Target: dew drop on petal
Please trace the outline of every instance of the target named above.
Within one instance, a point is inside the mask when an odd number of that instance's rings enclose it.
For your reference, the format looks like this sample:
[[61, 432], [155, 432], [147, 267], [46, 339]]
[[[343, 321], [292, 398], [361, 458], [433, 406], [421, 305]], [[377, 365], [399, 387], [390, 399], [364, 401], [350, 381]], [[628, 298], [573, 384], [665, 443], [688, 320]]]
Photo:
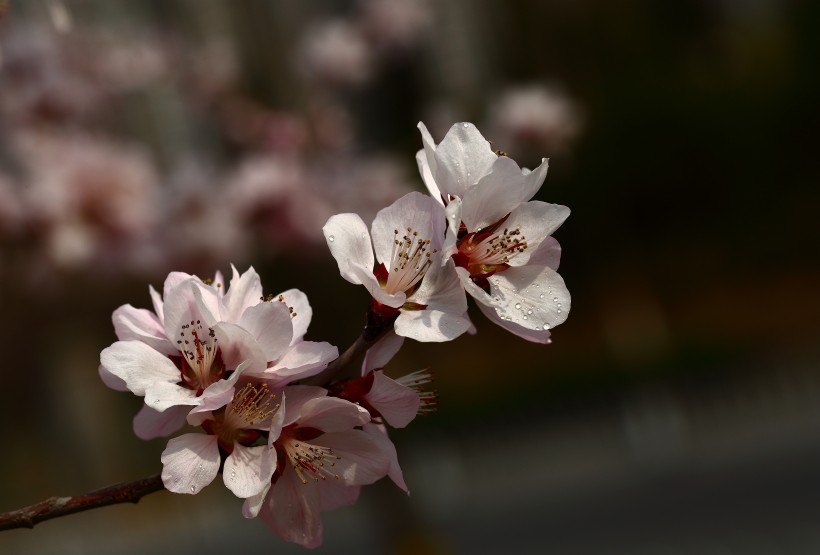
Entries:
[[559, 300], [556, 296], [555, 298], [554, 296], [553, 301], [557, 303]]
[[550, 329], [550, 325], [548, 324], [544, 324], [543, 329], [544, 331], [545, 329], [545, 331]]
[[539, 295], [540, 300], [541, 299], [545, 298], [545, 296], [543, 293]]
[[531, 309], [527, 311], [528, 316], [529, 315], [532, 315], [533, 311], [533, 309], [532, 311]]
[[514, 305], [516, 309], [520, 309], [521, 308], [521, 304], [519, 303], [517, 303]]
[[561, 303], [557, 303], [557, 307], [559, 308], [563, 305]]
[[466, 128], [468, 128], [469, 127], [469, 123], [463, 123], [463, 127]]
[[523, 320], [527, 320], [528, 318], [527, 314], [526, 316], [525, 314], [523, 317]]
[[558, 310], [557, 308], [557, 313], [560, 314], [562, 312], [560, 308]]
[[191, 485], [190, 487], [190, 491], [193, 493], [197, 492], [196, 491], [196, 487], [195, 485]]
[[334, 235], [329, 235], [328, 237], [328, 241], [330, 242], [334, 242], [335, 240], [335, 239]]

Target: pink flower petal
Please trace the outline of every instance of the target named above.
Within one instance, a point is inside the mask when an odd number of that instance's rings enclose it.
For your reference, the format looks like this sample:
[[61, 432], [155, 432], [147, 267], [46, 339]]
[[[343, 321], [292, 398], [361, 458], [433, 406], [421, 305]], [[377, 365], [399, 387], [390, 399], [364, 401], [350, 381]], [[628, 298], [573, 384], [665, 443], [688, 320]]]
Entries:
[[228, 290], [224, 295], [222, 301], [225, 308], [225, 313], [222, 318], [227, 322], [237, 323], [244, 311], [252, 306], [259, 304], [262, 293], [262, 289], [260, 277], [252, 267], [240, 275], [235, 267], [231, 264], [232, 274], [232, 278]]
[[310, 548], [317, 547], [322, 543], [323, 535], [323, 528], [320, 509], [320, 493], [316, 483], [303, 484], [291, 465], [285, 465], [282, 475], [271, 488], [265, 501], [259, 513], [259, 517], [280, 537], [284, 540]]
[[283, 355], [290, 344], [293, 336], [293, 329], [292, 318], [286, 306], [277, 300], [269, 302], [262, 302], [245, 310], [239, 321], [239, 325], [250, 333], [264, 353], [265, 361], [276, 361]]
[[164, 328], [155, 314], [148, 310], [135, 308], [130, 305], [123, 305], [116, 309], [112, 315], [112, 319], [117, 337], [122, 341], [131, 340], [142, 341], [165, 355], [176, 355], [178, 351], [165, 335]]
[[388, 331], [382, 338], [369, 348], [365, 356], [362, 368], [362, 375], [374, 370], [384, 368], [391, 359], [397, 354], [404, 342], [405, 338], [396, 334], [394, 331]]
[[342, 483], [350, 485], [365, 485], [373, 483], [388, 474], [390, 466], [389, 453], [386, 453], [381, 444], [376, 441], [364, 431], [355, 429], [341, 432], [327, 433], [314, 440], [314, 444], [331, 448], [338, 457], [334, 469], [339, 476]]
[[401, 489], [409, 494], [409, 490], [404, 480], [402, 471], [398, 462], [398, 458], [396, 449], [383, 426], [372, 423], [364, 425], [363, 431], [369, 435], [372, 439], [378, 443], [386, 454], [389, 460], [389, 470], [388, 475], [395, 484]]
[[375, 371], [373, 384], [371, 390], [365, 397], [370, 405], [380, 413], [387, 423], [396, 428], [403, 428], [416, 417], [420, 403], [419, 396], [416, 391], [398, 383], [385, 375], [382, 371]]
[[307, 401], [302, 408], [299, 423], [299, 427], [311, 427], [327, 432], [333, 432], [347, 430], [355, 426], [362, 425], [370, 420], [370, 415], [365, 409], [351, 402], [335, 397], [321, 397]]

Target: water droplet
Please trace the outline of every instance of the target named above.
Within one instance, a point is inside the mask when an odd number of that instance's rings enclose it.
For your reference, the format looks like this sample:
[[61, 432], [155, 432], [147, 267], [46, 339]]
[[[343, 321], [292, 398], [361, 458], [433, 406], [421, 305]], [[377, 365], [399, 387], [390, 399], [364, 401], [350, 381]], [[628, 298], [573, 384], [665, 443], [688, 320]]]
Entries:
[[533, 311], [533, 309], [532, 311], [531, 309], [527, 311], [527, 314], [532, 315]]
[[544, 330], [546, 331], [550, 329], [550, 325], [548, 324], [544, 324], [543, 329]]
[[460, 167], [460, 163], [459, 162], [455, 162], [455, 166], [458, 167]]
[[559, 314], [562, 313], [561, 309], [559, 309], [561, 308], [557, 309], [557, 313]]
[[230, 476], [232, 480], [236, 478], [236, 473], [235, 471], [231, 471], [231, 475]]
[[559, 300], [556, 296], [555, 298], [554, 296], [553, 301], [557, 303]]
[[498, 302], [500, 301], [500, 297], [496, 296], [495, 298], [494, 296], [494, 301]]
[[190, 487], [190, 491], [193, 493], [197, 492], [196, 491], [196, 487], [195, 485], [191, 485]]
[[528, 318], [527, 314], [526, 316], [525, 314], [523, 317], [523, 320], [527, 320]]
[[469, 127], [469, 123], [463, 123], [463, 127], [466, 128], [468, 128]]
[[545, 298], [545, 296], [543, 293], [539, 295], [540, 300], [541, 299]]
[[516, 303], [515, 306], [516, 309], [520, 309], [521, 308], [521, 304], [520, 303]]
[[561, 303], [557, 303], [557, 307], [559, 308], [563, 305]]
[[334, 235], [329, 235], [328, 237], [328, 241], [330, 242], [334, 242], [335, 240], [335, 239]]

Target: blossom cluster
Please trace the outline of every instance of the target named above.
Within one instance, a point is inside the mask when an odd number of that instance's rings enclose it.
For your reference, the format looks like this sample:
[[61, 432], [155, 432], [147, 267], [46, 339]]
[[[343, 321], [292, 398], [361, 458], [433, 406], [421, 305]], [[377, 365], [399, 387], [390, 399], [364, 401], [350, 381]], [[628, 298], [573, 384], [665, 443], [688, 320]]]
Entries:
[[408, 491], [387, 427], [404, 428], [416, 415], [435, 409], [436, 393], [423, 389], [431, 377], [425, 369], [394, 380], [382, 371], [407, 339], [439, 343], [476, 331], [468, 314], [468, 295], [490, 320], [526, 340], [548, 344], [552, 328], [564, 321], [570, 308], [570, 295], [557, 271], [561, 249], [552, 234], [570, 213], [566, 207], [532, 199], [546, 177], [547, 160], [532, 171], [521, 168], [503, 152], [495, 151], [471, 123], [458, 123], [437, 146], [424, 125], [420, 124], [423, 146], [416, 156], [421, 176], [430, 194], [411, 192], [378, 212], [369, 228], [357, 213], [334, 214], [322, 230], [343, 279], [366, 288], [372, 297], [362, 338], [349, 350], [365, 352], [360, 374], [345, 378], [341, 366], [349, 362], [331, 343], [305, 340], [312, 313], [306, 294], [296, 289], [265, 295], [258, 274], [251, 268], [240, 274], [234, 266], [228, 283], [219, 272], [210, 280], [175, 271], [167, 277], [161, 293], [149, 287], [154, 311], [123, 305], [112, 314], [118, 341], [101, 352], [100, 376], [108, 386], [144, 397], [145, 404], [134, 419], [134, 432], [143, 440], [174, 434], [187, 425], [196, 429], [170, 439], [161, 456], [163, 484], [171, 492], [196, 494], [221, 474], [225, 486], [243, 501], [242, 515], [261, 518], [280, 538], [312, 548], [322, 543], [321, 512], [355, 502], [362, 487], [387, 476], [404, 491]]

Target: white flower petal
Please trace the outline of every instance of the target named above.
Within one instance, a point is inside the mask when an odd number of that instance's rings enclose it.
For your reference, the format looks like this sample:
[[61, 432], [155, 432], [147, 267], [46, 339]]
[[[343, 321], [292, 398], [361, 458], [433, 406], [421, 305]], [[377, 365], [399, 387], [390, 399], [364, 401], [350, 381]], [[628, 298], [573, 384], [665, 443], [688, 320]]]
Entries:
[[266, 362], [276, 361], [283, 355], [290, 344], [293, 336], [293, 327], [291, 314], [283, 303], [275, 299], [270, 302], [262, 302], [245, 310], [239, 321], [239, 326], [247, 331], [256, 341], [258, 345], [263, 351]]
[[516, 335], [524, 339], [535, 343], [546, 344], [551, 343], [551, 331], [542, 329], [536, 330], [525, 328], [513, 322], [505, 320], [499, 316], [494, 308], [478, 303], [478, 307], [484, 315], [494, 323]]
[[169, 292], [175, 287], [181, 283], [190, 279], [199, 280], [197, 277], [183, 272], [174, 271], [169, 273], [163, 285], [163, 298], [167, 299]]
[[446, 209], [446, 217], [448, 226], [444, 242], [442, 248], [442, 265], [446, 264], [454, 254], [458, 251], [457, 244], [462, 215], [462, 200], [457, 198], [450, 201]]
[[372, 275], [374, 264], [374, 257], [369, 234], [366, 225], [358, 215], [349, 213], [332, 216], [323, 227], [323, 232], [332, 255], [336, 260], [342, 277], [353, 284], [364, 284], [363, 276], [367, 274]]
[[266, 501], [267, 495], [271, 487], [271, 483], [268, 483], [261, 492], [255, 495], [248, 497], [243, 504], [242, 509], [242, 513], [245, 518], [255, 518], [259, 513], [263, 505]]
[[145, 395], [145, 404], [157, 411], [162, 412], [172, 407], [179, 405], [196, 406], [200, 404], [202, 399], [196, 396], [196, 392], [192, 390], [173, 383], [165, 382], [157, 382], [146, 388]]
[[297, 289], [291, 289], [278, 294], [276, 298], [281, 296], [288, 307], [292, 308], [295, 315], [292, 319], [293, 337], [291, 341], [291, 346], [302, 340], [308, 328], [312, 318], [312, 308], [305, 293]]
[[469, 188], [483, 177], [488, 174], [498, 157], [493, 151], [490, 145], [472, 123], [456, 123], [451, 128], [436, 149], [435, 155], [436, 167], [433, 171], [433, 175], [440, 191], [464, 199]]
[[276, 450], [266, 445], [251, 447], [246, 447], [235, 443], [233, 452], [226, 458], [223, 471], [223, 479], [226, 487], [238, 497], [247, 498], [262, 492], [269, 484], [276, 466], [277, 455]]
[[518, 165], [511, 159], [507, 157], [499, 157], [492, 166], [492, 172], [480, 179], [477, 184], [468, 191], [463, 198], [461, 218], [469, 231], [476, 231], [495, 223], [509, 213], [520, 203], [518, 189], [523, 186], [524, 178]]
[[435, 156], [436, 146], [434, 141], [423, 122], [419, 122], [417, 126], [422, 136], [423, 149], [417, 152], [416, 158], [421, 176], [431, 195], [435, 199], [440, 202], [444, 201], [442, 194], [435, 180], [435, 176], [438, 170]]
[[113, 374], [102, 365], [98, 365], [98, 372], [102, 380], [106, 386], [117, 391], [128, 391], [128, 387], [125, 381], [121, 378]]
[[499, 316], [528, 329], [535, 330], [548, 330], [565, 321], [570, 309], [570, 295], [560, 275], [549, 267], [529, 266], [514, 267], [488, 277], [491, 289], [490, 293]]
[[136, 436], [144, 440], [148, 440], [170, 435], [180, 429], [186, 422], [186, 416], [191, 407], [187, 406], [174, 406], [162, 412], [159, 412], [144, 404], [133, 420], [133, 430]]
[[561, 247], [557, 240], [553, 237], [547, 237], [539, 244], [535, 251], [529, 254], [528, 264], [539, 266], [546, 266], [556, 271], [558, 270], [561, 256]]
[[471, 327], [471, 322], [466, 317], [434, 310], [402, 310], [394, 324], [395, 334], [422, 342], [440, 342], [452, 340], [461, 335]]
[[464, 316], [468, 308], [467, 301], [461, 283], [455, 270], [455, 263], [450, 259], [442, 267], [436, 264], [430, 267], [420, 286], [407, 300], [426, 305], [428, 309], [449, 313], [455, 316]]
[[234, 323], [238, 322], [244, 311], [252, 306], [259, 304], [263, 293], [260, 278], [256, 271], [251, 267], [246, 271], [240, 275], [235, 267], [231, 264], [232, 274], [230, 286], [222, 299], [222, 303], [225, 308], [224, 320]]
[[151, 298], [154, 310], [160, 322], [164, 322], [163, 307], [163, 302], [161, 297], [157, 291], [152, 287], [154, 286], [149, 285], [149, 294]]
[[125, 382], [129, 390], [137, 395], [144, 396], [147, 389], [158, 382], [175, 383], [180, 379], [179, 369], [165, 356], [149, 346], [139, 341], [118, 341], [101, 351], [100, 361], [104, 370]]
[[520, 230], [519, 238], [525, 238], [528, 245], [527, 249], [510, 257], [509, 264], [513, 266], [522, 266], [530, 261], [531, 257], [537, 250], [541, 243], [549, 237], [566, 219], [571, 211], [565, 206], [538, 201], [530, 201], [519, 205], [516, 209], [511, 212], [509, 217], [504, 223], [505, 228]]
[[219, 470], [220, 460], [216, 436], [194, 433], [190, 433], [171, 439], [160, 457], [163, 467], [161, 477], [167, 490], [177, 493], [196, 494], [204, 487], [211, 483]]

